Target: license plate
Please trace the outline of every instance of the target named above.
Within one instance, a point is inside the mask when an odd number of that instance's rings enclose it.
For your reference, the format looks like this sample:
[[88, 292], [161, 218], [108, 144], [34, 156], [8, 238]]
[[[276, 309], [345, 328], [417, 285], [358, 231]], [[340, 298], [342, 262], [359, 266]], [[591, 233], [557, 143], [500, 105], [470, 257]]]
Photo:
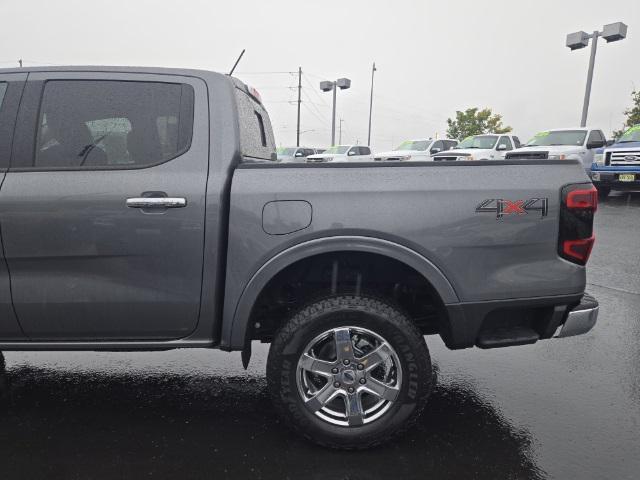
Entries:
[[635, 181], [635, 174], [619, 174], [619, 181], [624, 182], [631, 182]]

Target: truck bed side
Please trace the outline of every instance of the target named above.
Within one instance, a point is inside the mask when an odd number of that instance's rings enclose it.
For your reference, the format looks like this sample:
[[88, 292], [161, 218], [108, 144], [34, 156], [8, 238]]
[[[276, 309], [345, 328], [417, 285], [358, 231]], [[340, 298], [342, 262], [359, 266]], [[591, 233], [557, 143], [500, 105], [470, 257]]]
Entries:
[[[339, 166], [292, 166], [272, 164], [244, 164], [235, 170], [232, 184], [228, 256], [222, 341], [225, 348], [241, 348], [244, 341], [246, 317], [258, 292], [250, 292], [246, 285], [274, 258], [282, 258], [297, 245], [306, 242], [322, 243], [321, 239], [352, 238], [376, 239], [411, 251], [435, 272], [429, 281], [449, 311], [456, 305], [472, 305], [490, 302], [552, 297], [580, 298], [585, 289], [585, 268], [559, 258], [557, 252], [561, 187], [565, 185], [589, 181], [578, 162], [560, 161], [458, 162], [454, 164], [367, 164]], [[531, 199], [545, 199], [548, 211], [512, 209], [501, 216], [490, 208], [498, 198], [521, 206]], [[309, 255], [322, 253], [322, 246], [309, 250]], [[443, 276], [440, 285], [433, 283], [438, 271]]]

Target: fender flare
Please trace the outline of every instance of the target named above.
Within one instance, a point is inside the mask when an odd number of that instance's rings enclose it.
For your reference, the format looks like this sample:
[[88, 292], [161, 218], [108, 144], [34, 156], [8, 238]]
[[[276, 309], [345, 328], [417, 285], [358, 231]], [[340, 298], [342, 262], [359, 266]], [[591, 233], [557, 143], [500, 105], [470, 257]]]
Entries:
[[453, 287], [441, 270], [428, 259], [411, 249], [397, 243], [373, 237], [357, 236], [335, 236], [315, 239], [297, 244], [275, 255], [262, 265], [245, 286], [236, 304], [233, 313], [226, 307], [224, 312], [221, 342], [221, 347], [226, 350], [241, 350], [245, 347], [248, 324], [253, 307], [263, 289], [273, 277], [285, 268], [303, 259], [320, 254], [342, 251], [352, 251], [373, 253], [391, 258], [400, 261], [418, 272], [432, 285], [444, 304], [458, 303], [459, 299]]

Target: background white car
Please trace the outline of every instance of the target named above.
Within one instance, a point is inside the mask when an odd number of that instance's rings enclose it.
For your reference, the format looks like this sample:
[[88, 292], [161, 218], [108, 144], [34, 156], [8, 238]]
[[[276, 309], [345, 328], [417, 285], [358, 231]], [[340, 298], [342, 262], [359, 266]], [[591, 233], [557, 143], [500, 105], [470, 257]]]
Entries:
[[384, 152], [379, 152], [374, 155], [374, 161], [426, 161], [431, 160], [433, 155], [440, 152], [448, 150], [454, 147], [458, 144], [457, 140], [445, 139], [435, 140], [430, 138], [428, 139], [422, 139], [408, 140], [399, 145], [395, 150]]
[[331, 147], [320, 154], [311, 155], [307, 157], [307, 163], [332, 162], [359, 162], [372, 160], [371, 151], [368, 146], [350, 145], [338, 145]]
[[282, 163], [304, 163], [309, 155], [313, 155], [317, 153], [317, 149], [306, 147], [280, 147], [276, 149], [277, 156], [277, 160]]
[[538, 133], [522, 147], [509, 153], [506, 158], [537, 159], [562, 160], [579, 159], [587, 171], [589, 171], [594, 160], [594, 150], [606, 146], [606, 139], [602, 131], [603, 130], [583, 127], [579, 128], [558, 129], [543, 131]]
[[504, 134], [483, 134], [481, 135], [469, 136], [464, 139], [455, 147], [449, 151], [434, 155], [433, 160], [437, 161], [450, 160], [448, 161], [463, 160], [495, 160], [504, 159], [506, 152], [510, 151], [520, 146], [520, 142], [517, 136]]

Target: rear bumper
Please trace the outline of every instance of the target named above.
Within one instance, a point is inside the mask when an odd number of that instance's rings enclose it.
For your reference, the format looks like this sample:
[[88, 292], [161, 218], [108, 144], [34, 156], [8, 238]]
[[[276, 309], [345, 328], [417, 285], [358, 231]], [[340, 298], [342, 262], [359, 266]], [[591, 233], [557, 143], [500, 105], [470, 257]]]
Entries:
[[585, 294], [582, 299], [579, 305], [570, 310], [564, 323], [555, 334], [553, 338], [561, 338], [579, 335], [586, 333], [592, 329], [596, 323], [599, 311], [599, 305], [596, 299], [590, 295]]
[[446, 319], [440, 327], [440, 334], [448, 348], [455, 349], [474, 347], [489, 348], [534, 343], [538, 340], [573, 336], [585, 333], [592, 329], [598, 318], [598, 303], [591, 295], [581, 294], [469, 303], [453, 304], [446, 305]]

